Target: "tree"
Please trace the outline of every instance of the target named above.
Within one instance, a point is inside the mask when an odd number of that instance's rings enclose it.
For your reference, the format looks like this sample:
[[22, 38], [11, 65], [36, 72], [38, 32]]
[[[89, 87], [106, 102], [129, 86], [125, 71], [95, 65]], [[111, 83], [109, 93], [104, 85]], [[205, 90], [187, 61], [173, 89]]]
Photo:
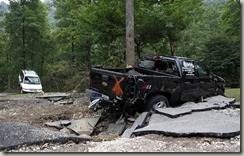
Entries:
[[126, 64], [131, 64], [129, 65], [135, 66], [135, 55], [134, 38], [134, 0], [126, 0]]
[[182, 37], [181, 41], [177, 43], [179, 45], [178, 50], [181, 56], [192, 57], [196, 59], [203, 60], [215, 74], [222, 76], [226, 81], [226, 87], [239, 87], [240, 83], [240, 1], [236, 0], [229, 0], [225, 2], [219, 1], [211, 1], [215, 3], [207, 3], [201, 7], [205, 10], [199, 16], [198, 20], [189, 25], [188, 28], [181, 32]]
[[6, 56], [8, 59], [8, 66], [10, 69], [8, 75], [13, 75], [11, 81], [12, 85], [17, 86], [16, 82], [19, 71], [23, 69], [32, 69], [38, 72], [41, 78], [44, 68], [45, 58], [48, 54], [48, 35], [49, 27], [46, 18], [47, 12], [46, 14], [46, 9], [42, 2], [38, 0], [33, 0], [29, 1], [25, 0], [19, 1], [10, 1], [10, 5], [9, 7], [10, 11], [6, 14], [5, 27], [7, 35], [9, 39], [8, 44], [7, 42], [8, 47]]
[[162, 1], [141, 1], [136, 3], [135, 12], [135, 20], [136, 40], [135, 38], [136, 43], [137, 53], [139, 57], [143, 53], [143, 49], [146, 49], [146, 54], [148, 51], [152, 51], [152, 53], [158, 53], [166, 55], [175, 55], [177, 48], [176, 44], [181, 38], [180, 32], [186, 29], [189, 24], [193, 21], [196, 20], [196, 16], [201, 12], [201, 8], [202, 0], [191, 1], [189, 0], [183, 0], [185, 1], [177, 0], [172, 1], [170, 0], [166, 0]]

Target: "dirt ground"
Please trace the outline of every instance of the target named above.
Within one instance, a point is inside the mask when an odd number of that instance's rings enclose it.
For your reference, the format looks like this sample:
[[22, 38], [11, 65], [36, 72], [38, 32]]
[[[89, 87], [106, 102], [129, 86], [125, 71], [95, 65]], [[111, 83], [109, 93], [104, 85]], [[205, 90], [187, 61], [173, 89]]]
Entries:
[[[18, 148], [10, 151], [4, 151], [7, 152], [240, 152], [240, 135], [233, 138], [228, 138], [224, 139], [218, 138], [194, 137], [172, 137], [155, 134], [150, 134], [142, 136], [133, 137], [129, 139], [121, 138], [118, 136], [106, 136], [102, 137], [97, 135], [98, 134], [106, 129], [109, 123], [114, 123], [118, 118], [114, 116], [107, 117], [103, 116], [95, 128], [91, 141], [78, 143], [68, 142], [64, 144], [51, 144], [33, 145], [28, 147], [24, 146]], [[42, 95], [32, 94], [23, 94], [21, 95], [14, 95], [0, 96], [0, 122], [5, 122], [10, 121], [15, 122], [26, 123], [41, 128], [45, 127], [56, 132], [57, 129], [45, 126], [44, 123], [50, 121], [78, 119], [97, 116], [102, 113], [102, 110], [95, 112], [88, 108], [89, 100], [85, 93], [82, 98], [76, 98], [73, 104], [61, 104], [58, 102], [49, 101], [46, 99], [35, 98]]]

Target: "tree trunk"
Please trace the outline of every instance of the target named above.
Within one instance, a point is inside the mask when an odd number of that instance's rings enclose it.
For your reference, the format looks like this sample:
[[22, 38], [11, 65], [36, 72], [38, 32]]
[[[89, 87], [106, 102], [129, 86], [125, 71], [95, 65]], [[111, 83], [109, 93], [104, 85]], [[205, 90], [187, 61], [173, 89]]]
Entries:
[[7, 86], [7, 90], [9, 91], [11, 87], [11, 72], [10, 67], [11, 63], [10, 65], [10, 59], [8, 51], [7, 53], [7, 58], [6, 56], [7, 62], [7, 69], [8, 73], [7, 80], [8, 81]]
[[129, 64], [133, 66], [134, 68], [135, 64], [135, 55], [134, 38], [134, 0], [126, 0], [126, 64]]
[[141, 56], [142, 49], [142, 45], [140, 39], [140, 38], [136, 39], [135, 38], [136, 48], [136, 52], [138, 57], [140, 58]]
[[87, 67], [89, 71], [91, 67], [91, 60], [90, 62], [91, 54], [90, 55], [91, 43], [90, 45], [89, 41], [86, 41], [86, 46], [85, 44], [86, 50], [86, 55]]
[[172, 56], [176, 56], [174, 44], [174, 42], [171, 32], [169, 32], [168, 35], [170, 46], [171, 54]]
[[[23, 14], [22, 21], [22, 65], [23, 69], [26, 69], [26, 61], [25, 46], [25, 28], [24, 23], [25, 25], [25, 18]], [[24, 8], [25, 4], [25, 0], [21, 0], [21, 6], [24, 11], [25, 9]]]
[[22, 32], [22, 63], [23, 67], [22, 65], [23, 69], [26, 69], [26, 65], [25, 50], [25, 31], [24, 22], [25, 20], [23, 16], [22, 25], [23, 23]]
[[74, 41], [74, 37], [72, 34], [71, 39], [71, 53], [72, 57], [71, 55], [71, 60], [74, 64], [75, 60], [75, 46]]

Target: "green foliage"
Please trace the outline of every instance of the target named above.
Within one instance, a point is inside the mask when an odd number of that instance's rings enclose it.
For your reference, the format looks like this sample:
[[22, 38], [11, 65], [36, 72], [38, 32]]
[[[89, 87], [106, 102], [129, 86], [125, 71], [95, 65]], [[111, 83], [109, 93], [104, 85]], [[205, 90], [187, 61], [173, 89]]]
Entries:
[[[86, 81], [90, 66], [99, 65], [110, 68], [121, 67], [125, 67], [125, 55], [126, 51], [125, 42], [125, 34], [126, 14], [125, 1], [117, 0], [110, 1], [104, 0], [55, 0], [51, 3], [45, 5], [39, 0], [33, 0], [31, 1], [23, 0], [21, 1], [10, 1], [9, 11], [3, 16], [0, 15], [2, 20], [0, 24], [0, 91], [14, 89], [18, 88], [17, 76], [20, 70], [24, 68], [36, 70], [41, 78], [43, 86], [45, 92], [50, 91], [71, 91], [74, 89], [81, 91], [88, 87]], [[134, 1], [135, 43], [136, 58], [149, 53], [155, 54], [172, 55], [171, 47], [174, 46], [177, 55], [190, 57], [205, 61], [214, 73], [224, 77], [229, 87], [238, 87], [240, 83], [240, 4], [239, 0], [223, 0], [219, 1], [207, 0], [143, 0], [139, 1]], [[51, 11], [47, 15], [47, 9]]]
[[219, 36], [215, 38], [214, 38], [207, 43], [206, 44], [207, 50], [205, 53], [205, 59], [210, 68], [215, 73], [222, 76], [226, 81], [226, 85], [229, 87], [239, 87], [240, 81], [240, 55], [239, 51], [240, 49], [234, 45], [233, 44], [228, 38], [221, 38], [224, 36]]
[[78, 68], [71, 63], [73, 62], [64, 61], [60, 61], [55, 64], [56, 65], [51, 64], [46, 68], [48, 68], [47, 71], [48, 71], [43, 78], [43, 84], [48, 84], [50, 85], [45, 85], [44, 90], [49, 91], [54, 91], [52, 92], [59, 91], [71, 91], [75, 89], [75, 90], [80, 91], [84, 91], [84, 87], [85, 89], [87, 86], [86, 77], [87, 79], [87, 72], [77, 69]]
[[207, 5], [203, 6], [204, 12], [201, 18], [198, 22], [193, 22], [187, 29], [182, 32], [182, 40], [177, 44], [181, 45], [178, 48], [180, 55], [195, 58], [200, 60], [204, 60], [209, 67], [214, 73], [219, 75], [223, 77], [226, 81], [227, 87], [240, 87], [240, 2], [238, 1], [229, 0], [225, 3], [221, 2], [221, 1], [213, 3], [211, 5]]
[[15, 1], [11, 1], [9, 7], [10, 11], [5, 14], [6, 19], [5, 22], [5, 27], [8, 40], [5, 44], [6, 47], [4, 51], [5, 63], [6, 64], [7, 74], [4, 76], [7, 78], [8, 86], [7, 88], [9, 89], [13, 86], [17, 86], [17, 77], [20, 70], [25, 69], [32, 69], [36, 71], [41, 77], [45, 69], [44, 68], [45, 59], [48, 55], [50, 46], [47, 45], [48, 33], [49, 26], [46, 19], [47, 14], [45, 6], [38, 0], [34, 0], [32, 1], [21, 1], [19, 2]]

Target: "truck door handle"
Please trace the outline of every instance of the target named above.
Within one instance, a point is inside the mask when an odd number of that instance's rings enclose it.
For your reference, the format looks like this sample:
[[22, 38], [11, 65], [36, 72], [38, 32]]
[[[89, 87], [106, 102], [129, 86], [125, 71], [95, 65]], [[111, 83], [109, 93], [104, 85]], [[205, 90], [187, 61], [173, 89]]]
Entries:
[[109, 76], [107, 75], [102, 75], [102, 80], [107, 81]]

